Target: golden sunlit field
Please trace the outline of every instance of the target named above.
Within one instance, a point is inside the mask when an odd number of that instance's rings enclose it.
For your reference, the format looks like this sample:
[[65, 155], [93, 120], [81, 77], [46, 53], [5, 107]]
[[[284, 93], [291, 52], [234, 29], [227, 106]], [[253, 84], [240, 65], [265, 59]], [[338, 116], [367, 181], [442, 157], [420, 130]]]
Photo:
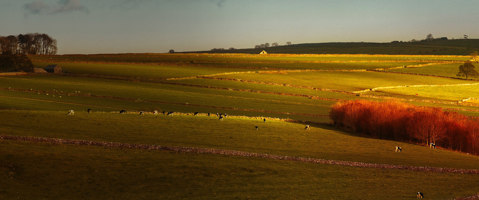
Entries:
[[[176, 54], [120, 54], [29, 56], [35, 66], [39, 68], [54, 64], [62, 68], [63, 73], [0, 74], [0, 120], [0, 141], [0, 199], [284, 199], [415, 199], [419, 190], [428, 199], [451, 199], [476, 195], [479, 191], [479, 157], [442, 148], [432, 149], [421, 144], [368, 138], [333, 128], [329, 115], [331, 105], [346, 100], [397, 101], [419, 106], [435, 107], [469, 116], [479, 116], [479, 79], [457, 77], [458, 67], [472, 56], [372, 55], [334, 54], [315, 55], [275, 54], [262, 55], [242, 54]], [[404, 152], [395, 152], [395, 146], [401, 146]]]

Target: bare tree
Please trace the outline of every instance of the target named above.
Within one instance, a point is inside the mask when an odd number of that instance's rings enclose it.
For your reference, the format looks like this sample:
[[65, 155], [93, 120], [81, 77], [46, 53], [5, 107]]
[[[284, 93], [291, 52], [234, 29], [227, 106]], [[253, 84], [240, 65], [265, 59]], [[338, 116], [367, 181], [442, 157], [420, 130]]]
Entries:
[[17, 52], [18, 45], [18, 41], [16, 37], [12, 35], [8, 35], [10, 36], [7, 36], [5, 41], [6, 41], [5, 49], [4, 53], [9, 54], [16, 54]]
[[434, 40], [434, 38], [432, 34], [430, 32], [426, 37], [426, 39], [424, 40], [429, 41]]
[[273, 42], [271, 46], [273, 47], [276, 47], [280, 45], [276, 42], [275, 42], [274, 43]]
[[291, 43], [293, 42], [288, 41], [287, 43], [286, 41], [286, 45], [288, 45], [288, 46], [293, 44]]

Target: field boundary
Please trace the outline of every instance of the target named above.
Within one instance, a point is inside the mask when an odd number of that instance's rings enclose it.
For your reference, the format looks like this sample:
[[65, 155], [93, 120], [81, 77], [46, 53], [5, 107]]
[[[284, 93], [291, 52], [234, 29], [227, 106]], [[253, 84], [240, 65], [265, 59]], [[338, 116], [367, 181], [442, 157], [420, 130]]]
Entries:
[[308, 163], [332, 165], [366, 168], [387, 169], [393, 169], [415, 171], [423, 172], [446, 173], [471, 174], [479, 174], [479, 169], [467, 169], [447, 168], [420, 166], [411, 166], [358, 162], [352, 161], [330, 160], [314, 158], [278, 155], [262, 153], [257, 153], [241, 151], [209, 148], [191, 147], [169, 146], [125, 143], [94, 141], [86, 140], [66, 139], [41, 137], [23, 136], [0, 135], [0, 140], [11, 141], [17, 141], [63, 145], [95, 146], [100, 147], [113, 148], [128, 149], [151, 150], [166, 151], [182, 153], [207, 154], [241, 157], [266, 159], [291, 161]]
[[24, 72], [2, 72], [0, 73], [0, 77], [3, 76], [18, 76], [23, 75], [27, 75], [30, 73]]

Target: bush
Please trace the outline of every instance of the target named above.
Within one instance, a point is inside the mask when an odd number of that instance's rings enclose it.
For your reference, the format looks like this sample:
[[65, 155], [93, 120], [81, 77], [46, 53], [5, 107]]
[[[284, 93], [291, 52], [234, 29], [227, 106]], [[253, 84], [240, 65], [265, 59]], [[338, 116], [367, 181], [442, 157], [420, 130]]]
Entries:
[[459, 114], [454, 112], [446, 112], [439, 108], [419, 107], [403, 103], [395, 102], [376, 102], [361, 100], [352, 101], [339, 102], [333, 106], [330, 112], [330, 116], [335, 126], [350, 130], [355, 133], [361, 133], [375, 138], [396, 140], [429, 144], [434, 143], [438, 146], [454, 150], [476, 154], [479, 154], [479, 121]]
[[0, 55], [0, 72], [16, 72], [20, 71], [27, 72], [32, 72], [33, 70], [33, 65], [30, 59], [25, 55]]

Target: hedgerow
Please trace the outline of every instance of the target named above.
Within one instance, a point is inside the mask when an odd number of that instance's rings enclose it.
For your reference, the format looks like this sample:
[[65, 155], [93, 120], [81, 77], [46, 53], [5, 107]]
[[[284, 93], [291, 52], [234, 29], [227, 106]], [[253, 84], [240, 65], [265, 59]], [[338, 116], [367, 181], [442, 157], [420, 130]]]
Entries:
[[453, 112], [444, 111], [440, 108], [420, 107], [398, 102], [377, 102], [361, 100], [339, 102], [331, 107], [330, 117], [334, 125], [351, 131], [355, 133], [363, 134], [374, 138], [387, 139], [427, 144], [433, 143], [438, 146], [449, 149], [475, 154], [479, 154], [479, 120]]

